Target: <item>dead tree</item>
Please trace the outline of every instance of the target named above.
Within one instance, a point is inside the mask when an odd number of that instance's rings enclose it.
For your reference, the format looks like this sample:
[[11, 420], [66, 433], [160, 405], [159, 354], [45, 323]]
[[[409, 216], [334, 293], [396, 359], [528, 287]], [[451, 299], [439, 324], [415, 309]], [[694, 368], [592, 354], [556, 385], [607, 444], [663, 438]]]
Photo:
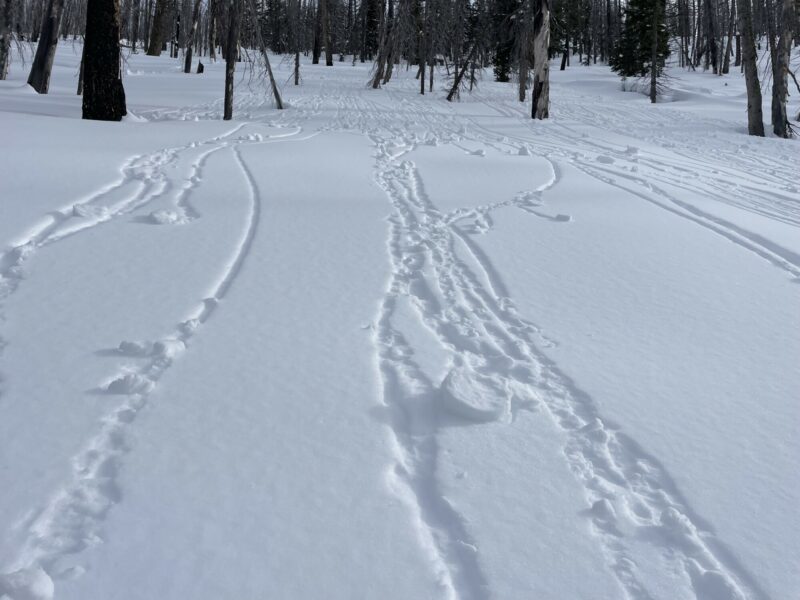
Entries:
[[229, 14], [228, 35], [225, 56], [226, 61], [225, 80], [224, 107], [223, 120], [232, 120], [234, 79], [236, 61], [238, 53], [239, 32], [241, 20], [241, 11], [240, 0], [230, 0], [229, 7]]
[[120, 75], [119, 24], [119, 0], [87, 0], [86, 29], [84, 48], [82, 115], [84, 119], [119, 121], [127, 113], [124, 90]]
[[791, 50], [794, 25], [796, 21], [795, 6], [795, 0], [783, 0], [780, 22], [780, 28], [779, 37], [773, 58], [773, 78], [771, 119], [774, 134], [779, 137], [787, 138], [791, 136], [792, 130], [787, 115], [788, 79], [788, 74], [790, 67]]
[[737, 10], [739, 22], [740, 40], [742, 47], [742, 60], [745, 74], [747, 97], [748, 134], [764, 137], [764, 132], [762, 108], [762, 96], [758, 78], [757, 59], [753, 28], [750, 0], [737, 0]]
[[167, 34], [168, 22], [170, 14], [170, 0], [156, 0], [155, 12], [153, 16], [148, 48], [146, 53], [150, 56], [160, 56]]
[[192, 55], [193, 48], [199, 21], [201, 2], [201, 0], [195, 0], [192, 15], [191, 27], [187, 36], [186, 45], [184, 67], [184, 73], [191, 73]]
[[10, 60], [10, 53], [12, 37], [12, 0], [0, 0], [0, 80], [6, 79]]
[[[264, 61], [268, 77], [270, 81], [271, 88], [277, 109], [282, 109], [284, 108], [281, 96], [270, 64], [267, 47], [262, 35], [260, 28], [255, 27], [256, 39]], [[257, 22], [258, 11], [254, 0], [249, 0], [249, 6], [251, 11], [251, 15], [254, 21]], [[299, 73], [299, 67], [296, 62], [296, 73]], [[299, 61], [299, 55], [296, 53], [296, 61]]]
[[545, 119], [549, 117], [549, 50], [550, 28], [550, 13], [549, 0], [534, 0], [535, 4], [534, 21], [534, 75], [532, 93], [532, 119]]
[[48, 94], [50, 76], [58, 40], [58, 36], [64, 5], [64, 0], [49, 0], [46, 11], [41, 24], [40, 36], [34, 60], [27, 82], [32, 87], [40, 94]]

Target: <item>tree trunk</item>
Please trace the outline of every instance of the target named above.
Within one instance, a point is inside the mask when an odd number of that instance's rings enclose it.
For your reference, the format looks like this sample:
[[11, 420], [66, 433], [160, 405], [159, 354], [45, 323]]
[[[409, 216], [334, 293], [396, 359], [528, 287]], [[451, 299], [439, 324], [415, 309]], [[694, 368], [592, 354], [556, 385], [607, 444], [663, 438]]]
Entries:
[[312, 64], [319, 64], [322, 47], [322, 4], [326, 0], [319, 0], [316, 13], [316, 17], [314, 27], [314, 34], [312, 50]]
[[549, 0], [535, 0], [533, 53], [534, 57], [534, 75], [532, 93], [532, 118], [539, 119], [545, 119], [549, 117], [549, 61], [550, 13]]
[[119, 0], [87, 0], [86, 31], [84, 44], [83, 93], [82, 109], [84, 119], [119, 121], [127, 113], [124, 90], [120, 75], [119, 26]]
[[[264, 61], [277, 109], [282, 109], [284, 108], [281, 96], [270, 63], [267, 48], [259, 28], [255, 28], [256, 39]], [[249, 0], [249, 4], [251, 12], [251, 18], [257, 22], [258, 11], [254, 0]], [[299, 65], [295, 66], [299, 69]], [[237, 39], [238, 41], [238, 32]]]
[[453, 85], [450, 90], [447, 97], [447, 101], [453, 101], [458, 95], [461, 82], [462, 81], [468, 67], [472, 64], [474, 70], [474, 65], [473, 58], [477, 48], [477, 44], [474, 43], [464, 62], [460, 70], [457, 70]]
[[200, 12], [201, 0], [195, 0], [193, 10], [191, 27], [187, 36], [186, 45], [184, 67], [184, 73], [191, 73], [192, 56], [192, 52], [198, 24]]
[[224, 111], [223, 120], [232, 120], [234, 78], [238, 44], [239, 38], [239, 32], [241, 17], [241, 8], [239, 0], [230, 0], [229, 9], [229, 25], [225, 56], [226, 62], [224, 104]]
[[141, 7], [141, 0], [134, 0], [134, 5], [132, 19], [132, 30], [131, 41], [132, 53], [135, 54], [137, 53], [137, 47], [139, 31], [139, 26]]
[[764, 136], [761, 89], [759, 84], [757, 66], [757, 57], [753, 29], [750, 0], [737, 0], [737, 10], [739, 22], [740, 42], [742, 49], [742, 58], [745, 74], [748, 104], [747, 108], [748, 120], [748, 131], [749, 135]]
[[151, 30], [147, 52], [148, 56], [160, 56], [166, 38], [168, 21], [170, 11], [169, 0], [156, 0], [155, 13], [152, 20]]
[[792, 33], [796, 18], [795, 9], [795, 0], [783, 0], [780, 23], [781, 30], [775, 53], [773, 73], [772, 106], [771, 116], [773, 131], [777, 137], [790, 138], [792, 131], [787, 116], [788, 76], [788, 71], [790, 67]]
[[10, 61], [10, 54], [12, 35], [12, 0], [0, 0], [0, 80], [6, 79], [8, 72], [8, 68]]
[[728, 74], [730, 66], [730, 58], [732, 54], [732, 44], [735, 20], [735, 8], [732, 4], [730, 8], [730, 17], [727, 38], [723, 64], [720, 74]]
[[373, 89], [378, 89], [384, 77], [389, 59], [389, 49], [391, 30], [391, 21], [388, 17], [383, 23], [381, 29], [381, 33], [376, 61], [371, 85]]
[[81, 96], [83, 94], [84, 82], [84, 71], [85, 59], [86, 45], [84, 44], [82, 51], [80, 64], [79, 71], [77, 91], [77, 95]]
[[657, 99], [658, 54], [659, 35], [658, 37], [659, 27], [661, 0], [655, 0], [653, 7], [651, 50], [650, 81], [650, 91], [649, 95], [651, 103], [656, 103]]
[[527, 86], [529, 66], [528, 60], [529, 58], [529, 12], [527, 0], [523, 0], [521, 11], [522, 24], [521, 23], [518, 47], [519, 52], [518, 59], [518, 96], [519, 102], [525, 102]]
[[333, 66], [333, 51], [331, 43], [330, 26], [330, 20], [328, 10], [327, 0], [319, 0], [320, 4], [321, 22], [321, 29], [322, 41], [325, 51], [325, 60], [326, 66]]
[[34, 60], [27, 82], [40, 94], [48, 94], [49, 83], [53, 62], [58, 40], [58, 36], [64, 4], [64, 0], [50, 0], [41, 25], [41, 36], [37, 48]]

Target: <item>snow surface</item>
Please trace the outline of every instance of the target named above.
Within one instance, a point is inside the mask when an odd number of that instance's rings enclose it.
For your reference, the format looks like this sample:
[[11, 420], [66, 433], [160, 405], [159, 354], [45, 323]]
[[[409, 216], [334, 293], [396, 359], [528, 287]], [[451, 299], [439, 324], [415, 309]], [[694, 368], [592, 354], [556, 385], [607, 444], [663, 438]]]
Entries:
[[288, 108], [277, 112], [259, 79], [240, 73], [234, 122], [221, 122], [222, 64], [207, 64], [205, 75], [183, 75], [176, 60], [128, 55], [125, 80], [130, 116], [120, 124], [81, 121], [75, 88], [80, 46], [60, 44], [48, 96], [28, 90], [19, 56], [0, 88], [0, 127], [6, 144], [0, 178], [0, 597], [13, 599], [454, 598], [780, 600], [795, 597], [800, 586], [800, 368], [800, 147], [793, 141], [746, 136], [744, 87], [740, 77], [673, 72], [670, 101], [652, 106], [601, 66], [553, 70], [551, 120], [531, 122], [512, 85], [486, 81], [456, 104], [443, 101], [441, 72], [434, 93], [420, 97], [412, 71], [401, 70], [384, 90], [368, 89], [369, 65], [338, 63], [332, 68], [302, 64], [302, 86], [289, 85], [290, 63], [274, 60]]

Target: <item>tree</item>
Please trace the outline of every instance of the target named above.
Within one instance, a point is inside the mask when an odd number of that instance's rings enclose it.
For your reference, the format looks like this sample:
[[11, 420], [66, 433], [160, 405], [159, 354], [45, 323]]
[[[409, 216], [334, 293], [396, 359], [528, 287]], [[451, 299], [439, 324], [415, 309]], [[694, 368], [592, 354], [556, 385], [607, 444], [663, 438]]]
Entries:
[[58, 36], [64, 4], [64, 0], [49, 0], [46, 12], [42, 21], [40, 37], [31, 70], [27, 82], [32, 87], [40, 94], [47, 94], [49, 89], [49, 81], [58, 40]]
[[550, 29], [550, 13], [549, 0], [535, 0], [534, 21], [534, 75], [532, 93], [532, 118], [539, 119], [545, 119], [549, 117], [549, 51]]
[[626, 10], [621, 36], [613, 51], [609, 61], [612, 70], [624, 78], [631, 77], [650, 77], [650, 101], [655, 102], [658, 78], [662, 74], [665, 62], [670, 53], [665, 15], [665, 0], [631, 0]]
[[0, 80], [6, 79], [10, 60], [10, 53], [12, 37], [12, 0], [0, 0]]
[[514, 21], [519, 8], [519, 0], [496, 0], [494, 18], [496, 46], [492, 63], [496, 82], [508, 82], [510, 78], [514, 45]]
[[199, 20], [201, 0], [194, 0], [194, 5], [192, 15], [192, 21], [190, 31], [187, 36], [185, 53], [184, 68], [184, 73], [191, 73], [192, 57], [192, 52], [196, 35]]
[[119, 28], [119, 0], [87, 0], [86, 29], [83, 60], [83, 91], [82, 110], [84, 119], [119, 121], [127, 113], [124, 90], [120, 75]]
[[155, 11], [153, 18], [148, 48], [146, 53], [150, 56], [160, 56], [167, 36], [168, 22], [170, 14], [170, 0], [157, 0]]
[[739, 30], [741, 35], [742, 59], [745, 74], [747, 97], [748, 131], [749, 135], [764, 136], [761, 91], [758, 78], [757, 59], [754, 36], [750, 0], [737, 0], [737, 11], [739, 19]]
[[239, 32], [241, 20], [241, 9], [240, 0], [230, 0], [228, 15], [229, 19], [227, 44], [225, 56], [226, 61], [225, 82], [224, 109], [223, 120], [232, 120], [234, 77], [236, 60], [238, 55]]
[[771, 120], [774, 134], [780, 137], [787, 138], [791, 136], [792, 129], [788, 119], [786, 106], [788, 93], [788, 73], [790, 66], [790, 58], [793, 28], [796, 22], [795, 5], [795, 0], [783, 0], [780, 21], [780, 35], [772, 58], [773, 68], [773, 82]]

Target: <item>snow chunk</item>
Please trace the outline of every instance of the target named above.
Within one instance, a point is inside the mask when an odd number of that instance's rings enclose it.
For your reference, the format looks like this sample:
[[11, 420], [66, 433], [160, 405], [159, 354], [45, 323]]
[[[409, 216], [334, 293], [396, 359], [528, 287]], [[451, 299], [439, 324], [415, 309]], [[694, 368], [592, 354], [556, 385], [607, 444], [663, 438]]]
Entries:
[[181, 224], [185, 222], [184, 217], [175, 211], [169, 210], [158, 210], [150, 213], [147, 218], [148, 222], [161, 225], [166, 224]]
[[126, 395], [129, 394], [145, 394], [151, 391], [155, 385], [153, 381], [141, 375], [134, 373], [127, 373], [116, 378], [109, 383], [106, 388], [109, 393]]
[[9, 598], [13, 600], [52, 600], [54, 593], [54, 585], [52, 579], [41, 567], [37, 566], [32, 568], [24, 569], [0, 576], [0, 598]]
[[454, 415], [476, 422], [491, 422], [499, 419], [509, 412], [510, 400], [507, 389], [501, 380], [479, 374], [468, 367], [453, 367], [444, 380], [441, 387], [441, 399], [444, 409]]

